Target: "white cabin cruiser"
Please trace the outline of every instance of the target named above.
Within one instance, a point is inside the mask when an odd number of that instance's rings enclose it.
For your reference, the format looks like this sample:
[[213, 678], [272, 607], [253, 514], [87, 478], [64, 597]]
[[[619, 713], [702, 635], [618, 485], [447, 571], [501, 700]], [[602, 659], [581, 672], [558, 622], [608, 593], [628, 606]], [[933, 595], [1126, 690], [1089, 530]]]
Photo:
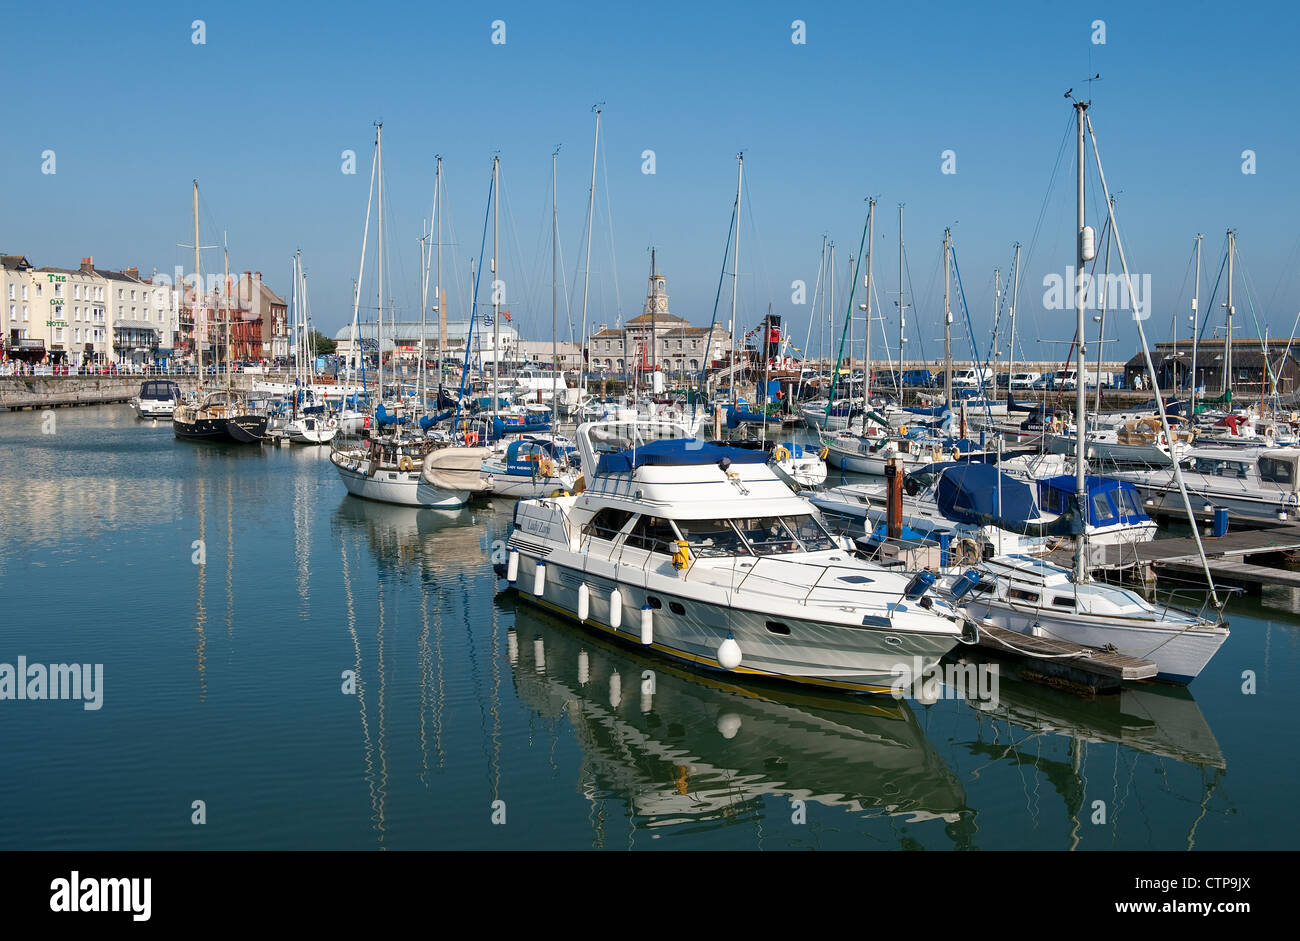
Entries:
[[1157, 662], [1158, 678], [1186, 684], [1195, 679], [1230, 634], [1225, 620], [1212, 621], [1191, 612], [1152, 603], [1133, 590], [1093, 581], [1077, 582], [1069, 569], [1021, 553], [992, 558], [948, 581], [949, 593], [964, 606], [968, 615], [980, 622], [1030, 636], [1053, 638]]
[[774, 474], [763, 451], [723, 447], [692, 438], [681, 424], [639, 421], [583, 424], [577, 434], [582, 466], [592, 479], [577, 495], [518, 502], [507, 561], [497, 568], [528, 602], [577, 620], [586, 627], [699, 666], [856, 692], [888, 693], [897, 682], [898, 668], [919, 660], [927, 669], [974, 631], [948, 602], [926, 594], [934, 573], [909, 575], [861, 560], [846, 541], [831, 535], [815, 511]]
[[[1246, 520], [1285, 520], [1300, 513], [1300, 448], [1250, 449], [1230, 448], [1195, 448], [1179, 464], [1194, 513], [1225, 507], [1230, 516]], [[1149, 512], [1181, 514], [1185, 512], [1181, 494], [1171, 467], [1150, 470], [1123, 472], [1113, 475], [1131, 481], [1142, 494]]]
[[392, 434], [363, 438], [334, 439], [329, 457], [350, 494], [367, 499], [407, 506], [453, 508], [466, 504], [471, 495], [486, 490], [486, 485], [481, 476], [482, 461], [491, 454], [489, 448], [442, 446], [433, 440]]
[[170, 380], [146, 380], [142, 385], [139, 394], [130, 400], [129, 404], [135, 411], [139, 419], [146, 420], [170, 419], [174, 411], [182, 402], [182, 395], [177, 383]]

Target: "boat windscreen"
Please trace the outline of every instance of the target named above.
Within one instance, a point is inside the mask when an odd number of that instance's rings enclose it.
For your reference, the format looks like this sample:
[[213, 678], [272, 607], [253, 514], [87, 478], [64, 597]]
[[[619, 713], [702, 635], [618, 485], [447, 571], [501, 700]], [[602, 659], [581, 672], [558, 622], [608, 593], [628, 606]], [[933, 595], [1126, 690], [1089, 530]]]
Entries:
[[733, 520], [755, 555], [768, 555], [798, 552], [801, 548], [800, 544], [780, 517], [759, 517]]

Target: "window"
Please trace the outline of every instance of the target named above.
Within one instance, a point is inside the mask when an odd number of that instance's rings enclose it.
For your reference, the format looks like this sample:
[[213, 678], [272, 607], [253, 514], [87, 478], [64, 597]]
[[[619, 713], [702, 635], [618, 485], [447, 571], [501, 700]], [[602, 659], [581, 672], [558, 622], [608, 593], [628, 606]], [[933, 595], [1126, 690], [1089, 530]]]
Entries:
[[743, 555], [747, 553], [736, 530], [725, 520], [677, 520], [677, 526], [683, 539], [687, 541], [692, 555], [704, 558]]
[[10, 300], [13, 300], [15, 296], [15, 285], [12, 283], [10, 283], [8, 293]]
[[786, 522], [807, 551], [818, 551], [829, 550], [837, 548], [830, 536], [815, 518], [811, 514], [786, 518]]
[[734, 522], [756, 555], [766, 555], [799, 552], [800, 546], [779, 517], [764, 517], [758, 518], [739, 519]]
[[671, 612], [678, 615], [685, 615], [685, 608], [680, 602], [674, 601], [669, 601], [669, 607]]
[[655, 552], [671, 553], [676, 550], [677, 533], [668, 519], [644, 515], [639, 518], [626, 540], [627, 545]]
[[1074, 599], [1070, 596], [1054, 596], [1053, 600], [1053, 604], [1059, 607], [1074, 608]]
[[767, 630], [771, 633], [786, 636], [791, 634], [790, 628], [785, 623], [776, 621], [768, 620], [765, 625]]
[[39, 297], [42, 293], [43, 288], [42, 284], [38, 282], [36, 285], [36, 293]]
[[1031, 592], [1016, 588], [1009, 588], [1007, 591], [1007, 597], [1012, 600], [1018, 600], [1033, 603], [1037, 602], [1039, 598], [1039, 594], [1035, 592]]
[[16, 321], [16, 305], [10, 303], [9, 310], [9, 317], [10, 321]]
[[74, 286], [74, 300], [80, 300], [81, 296], [81, 287], [79, 283]]
[[28, 307], [24, 304], [23, 311], [23, 321], [26, 322], [29, 320], [28, 311]]
[[662, 602], [657, 596], [646, 596], [646, 604], [653, 609], [658, 610], [662, 609]]
[[62, 283], [56, 283], [54, 286], [54, 296], [57, 298], [63, 298], [63, 287]]
[[1099, 523], [1109, 522], [1115, 519], [1115, 514], [1112, 509], [1105, 493], [1096, 493], [1092, 495], [1092, 500], [1094, 511], [1094, 515]]
[[1262, 481], [1290, 486], [1295, 482], [1294, 468], [1291, 461], [1275, 458], [1261, 457], [1258, 461], [1259, 473]]
[[21, 300], [28, 300], [28, 287], [25, 283], [21, 287]]
[[611, 540], [615, 538], [633, 514], [627, 511], [607, 507], [600, 510], [583, 528], [583, 534]]

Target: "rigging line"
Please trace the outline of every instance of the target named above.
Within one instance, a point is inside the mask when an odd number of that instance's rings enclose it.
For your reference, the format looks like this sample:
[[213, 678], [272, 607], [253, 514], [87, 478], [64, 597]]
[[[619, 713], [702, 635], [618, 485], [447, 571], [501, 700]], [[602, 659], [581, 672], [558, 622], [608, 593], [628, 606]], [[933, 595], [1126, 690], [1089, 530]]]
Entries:
[[[910, 259], [905, 247], [904, 252], [904, 262], [908, 284], [908, 290], [913, 300], [914, 322], [918, 325], [914, 328], [921, 351], [921, 362], [929, 362], [925, 352], [924, 330], [920, 328], [920, 315], [917, 307], [918, 297], [913, 286], [910, 268]], [[933, 297], [940, 261], [936, 261], [931, 276], [925, 299], [928, 307]]]
[[[958, 292], [965, 315], [970, 343], [972, 349], [974, 361], [977, 367], [988, 368], [987, 360], [981, 360], [976, 339], [974, 335], [973, 324], [964, 291], [964, 287], [958, 267], [955, 243], [951, 248], [953, 269], [957, 282]], [[983, 407], [986, 419], [992, 424], [991, 410], [986, 396], [984, 396]], [[950, 410], [953, 404], [949, 402], [947, 406]]]
[[[833, 406], [845, 346], [852, 317], [853, 303], [867, 233], [874, 211], [874, 204], [872, 204], [863, 227], [858, 254], [855, 260], [851, 286], [849, 290], [843, 331], [832, 377], [832, 383], [827, 405], [823, 431], [828, 428], [831, 410]], [[869, 364], [864, 364], [864, 369], [869, 369]]]
[[[1210, 567], [1202, 542], [1199, 528], [1196, 524], [1179, 460], [1172, 460], [1172, 465], [1191, 527], [1212, 599], [1221, 620], [1223, 611], [1223, 603], [1218, 597]], [[1171, 445], [1176, 439], [1170, 427], [1163, 400], [1160, 394], [1156, 371], [1151, 356], [1142, 320], [1134, 318], [1142, 345], [1143, 353], [1150, 376], [1163, 431]], [[1109, 217], [1114, 226], [1114, 210], [1110, 202], [1099, 152], [1099, 146], [1089, 117], [1085, 111], [1083, 115], [1093, 147], [1099, 180], [1107, 198]], [[1121, 239], [1116, 231], [1115, 243], [1130, 297], [1134, 296], [1131, 279]], [[1083, 432], [1083, 423], [1079, 418], [1079, 432]]]
[[1225, 245], [1220, 267], [1205, 310], [1205, 315], [1200, 325], [1197, 335], [1198, 346], [1204, 340], [1205, 331], [1209, 329], [1209, 321], [1214, 308], [1214, 303], [1221, 280], [1227, 264], [1226, 249], [1226, 235], [1225, 237]]
[[[714, 304], [712, 318], [703, 357], [701, 361], [700, 384], [700, 395], [707, 397], [707, 376], [712, 353], [713, 336], [717, 321], [717, 315], [722, 287], [727, 271], [727, 261], [730, 256], [733, 231], [736, 227], [737, 207], [736, 203], [733, 199], [733, 210], [729, 224], [727, 240]], [[731, 364], [731, 377], [730, 384], [734, 385], [735, 371], [735, 362]], [[731, 325], [734, 331], [735, 325]]]
[[613, 226], [613, 212], [608, 177], [607, 157], [608, 147], [600, 150], [600, 155], [602, 163], [602, 175], [605, 183], [604, 194], [606, 209], [606, 218], [609, 235], [611, 268], [616, 304], [616, 309], [619, 325], [622, 326], [622, 312], [621, 291], [618, 280], [615, 247], [615, 236]]
[[[764, 284], [768, 285], [768, 299], [770, 304], [772, 297], [770, 287], [772, 282], [762, 247], [762, 242], [753, 212], [752, 204], [753, 174], [751, 169], [749, 185], [744, 190], [745, 205], [747, 210], [753, 235], [752, 250], [757, 254], [759, 263], [756, 267], [762, 278], [754, 277], [755, 292], [756, 300], [759, 295], [760, 285]], [[763, 306], [760, 300], [756, 305], [756, 309]]]
[[489, 197], [485, 212], [479, 257], [480, 263], [475, 272], [472, 301], [466, 339], [466, 352], [458, 394], [456, 410], [452, 425], [453, 429], [459, 425], [461, 416], [461, 408], [465, 392], [465, 386], [469, 373], [469, 367], [475, 323], [477, 319], [477, 299], [482, 270], [481, 261], [485, 247], [488, 224], [491, 217], [492, 201], [495, 197], [495, 177], [489, 187]]
[[[1047, 212], [1057, 176], [1069, 142], [1075, 121], [1071, 114], [1065, 124], [1057, 156], [1049, 180], [1031, 238], [1025, 254], [1023, 265], [1026, 269], [1030, 268], [1038, 241]], [[1037, 317], [1035, 317], [1037, 329]]]
[[[1239, 237], [1236, 241], [1237, 246], [1236, 253], [1237, 259], [1242, 271], [1242, 281], [1246, 294], [1248, 303], [1259, 340], [1260, 351], [1263, 356], [1265, 371], [1274, 389], [1274, 395], [1277, 395], [1277, 377], [1268, 359], [1266, 329], [1262, 331], [1254, 300], [1253, 278], [1251, 278], [1241, 255]], [[1264, 394], [1261, 388], [1261, 400]]]
[[[521, 246], [519, 244], [517, 227], [505, 184], [504, 173], [499, 165], [498, 172], [501, 177], [500, 192], [502, 203], [506, 218], [509, 242], [513, 244], [516, 255], [516, 262], [521, 272], [525, 271]], [[529, 291], [530, 286], [536, 284], [536, 280], [523, 277], [524, 285], [520, 292], [526, 311], [530, 314], [538, 309], [535, 299]], [[501, 259], [497, 259], [496, 280], [502, 281], [503, 289], [505, 286], [504, 280], [501, 276]], [[504, 304], [509, 304], [508, 297], [514, 290], [506, 289]], [[518, 356], [518, 346], [513, 347]], [[494, 357], [497, 355], [494, 349]], [[515, 328], [518, 335], [518, 328]]]

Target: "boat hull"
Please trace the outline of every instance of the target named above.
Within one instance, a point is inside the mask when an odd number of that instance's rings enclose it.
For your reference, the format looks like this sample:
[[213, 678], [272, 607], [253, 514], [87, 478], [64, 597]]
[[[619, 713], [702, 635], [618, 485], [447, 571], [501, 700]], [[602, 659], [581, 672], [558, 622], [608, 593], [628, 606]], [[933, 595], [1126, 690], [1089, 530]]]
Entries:
[[350, 459], [337, 451], [329, 456], [349, 493], [360, 498], [398, 505], [419, 507], [452, 508], [465, 505], [469, 499], [469, 491], [451, 491], [433, 486], [423, 479], [419, 464], [409, 471], [380, 469], [372, 476], [369, 472], [370, 466], [369, 459]]

